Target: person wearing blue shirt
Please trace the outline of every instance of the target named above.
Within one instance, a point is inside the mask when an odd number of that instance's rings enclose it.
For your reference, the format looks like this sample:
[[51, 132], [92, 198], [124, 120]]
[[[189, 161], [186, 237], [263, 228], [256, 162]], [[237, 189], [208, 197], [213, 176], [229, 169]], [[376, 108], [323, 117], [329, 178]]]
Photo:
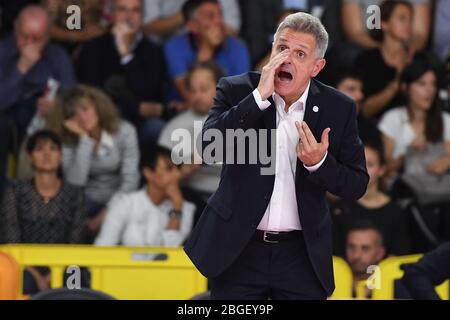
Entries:
[[69, 87], [75, 84], [75, 77], [73, 67], [69, 56], [62, 48], [49, 42], [50, 35], [49, 30], [50, 19], [43, 7], [32, 5], [24, 8], [19, 15], [16, 21], [14, 34], [11, 35], [0, 41], [0, 98], [0, 117], [5, 117], [14, 122], [20, 139], [24, 134], [27, 127], [37, 109], [49, 109], [50, 100], [44, 98], [48, 92], [48, 84], [51, 79], [63, 87]]
[[244, 43], [234, 37], [226, 35], [225, 26], [220, 4], [217, 0], [189, 0], [184, 5], [182, 9], [184, 20], [188, 31], [171, 39], [165, 46], [165, 55], [168, 67], [169, 74], [175, 86], [170, 95], [170, 99], [175, 100], [186, 97], [185, 76], [190, 65], [197, 61], [202, 61], [213, 60], [222, 68], [225, 75], [229, 76], [241, 74], [250, 70], [250, 62], [249, 53]]

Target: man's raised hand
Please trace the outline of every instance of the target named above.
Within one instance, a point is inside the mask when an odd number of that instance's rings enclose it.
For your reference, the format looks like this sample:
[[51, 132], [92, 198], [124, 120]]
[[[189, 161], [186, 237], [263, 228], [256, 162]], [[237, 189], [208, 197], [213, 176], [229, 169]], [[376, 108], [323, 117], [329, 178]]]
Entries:
[[298, 130], [299, 134], [300, 140], [297, 146], [297, 155], [301, 162], [302, 161], [304, 165], [310, 167], [318, 164], [324, 157], [327, 152], [329, 145], [329, 132], [332, 130], [329, 128], [325, 129], [322, 134], [321, 141], [320, 143], [317, 142], [313, 134], [307, 124], [303, 121], [302, 123], [296, 122], [296, 126]]
[[257, 89], [261, 96], [262, 100], [267, 100], [273, 93], [275, 89], [275, 78], [277, 69], [285, 62], [291, 52], [287, 49], [278, 53], [272, 57], [268, 64], [263, 67], [259, 84]]

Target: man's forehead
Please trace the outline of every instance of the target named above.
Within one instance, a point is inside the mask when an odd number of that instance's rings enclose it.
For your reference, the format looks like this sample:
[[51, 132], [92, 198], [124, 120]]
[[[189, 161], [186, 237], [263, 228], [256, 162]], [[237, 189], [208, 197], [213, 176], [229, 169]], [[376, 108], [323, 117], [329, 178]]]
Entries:
[[131, 2], [132, 3], [125, 1], [121, 3], [118, 3], [116, 6], [116, 10], [142, 10], [142, 7], [140, 2], [135, 2], [137, 3]]
[[48, 18], [44, 15], [34, 16], [30, 15], [26, 15], [20, 20], [20, 24], [23, 29], [27, 29], [27, 31], [31, 32], [40, 31], [47, 28], [48, 22]]
[[217, 11], [221, 11], [221, 9], [220, 4], [211, 2], [206, 2], [197, 7], [196, 12], [202, 12]]
[[310, 49], [314, 47], [315, 45], [315, 41], [314, 37], [310, 34], [306, 33], [293, 31], [289, 29], [286, 29], [282, 31], [278, 37], [277, 42], [284, 44], [288, 44], [296, 46], [302, 48], [306, 49]]
[[370, 246], [375, 242], [377, 241], [379, 235], [376, 231], [371, 229], [366, 229], [368, 230], [354, 230], [350, 232], [348, 236], [349, 240], [349, 242], [352, 242], [360, 246]]

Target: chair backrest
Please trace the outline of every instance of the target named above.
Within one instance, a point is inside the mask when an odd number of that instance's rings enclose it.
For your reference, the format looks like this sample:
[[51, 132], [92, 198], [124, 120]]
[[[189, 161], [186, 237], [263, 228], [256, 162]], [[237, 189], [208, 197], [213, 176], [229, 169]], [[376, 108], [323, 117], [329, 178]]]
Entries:
[[0, 252], [0, 300], [17, 300], [18, 298], [20, 279], [20, 270], [19, 266], [15, 260], [12, 256], [3, 252]]
[[30, 300], [116, 300], [113, 297], [102, 292], [89, 289], [73, 289], [73, 290], [65, 288], [58, 289], [52, 289], [44, 291], [32, 296]]
[[352, 272], [345, 260], [339, 257], [333, 257], [333, 261], [335, 284], [335, 290], [331, 298], [336, 300], [343, 299], [352, 299], [352, 281], [353, 277]]

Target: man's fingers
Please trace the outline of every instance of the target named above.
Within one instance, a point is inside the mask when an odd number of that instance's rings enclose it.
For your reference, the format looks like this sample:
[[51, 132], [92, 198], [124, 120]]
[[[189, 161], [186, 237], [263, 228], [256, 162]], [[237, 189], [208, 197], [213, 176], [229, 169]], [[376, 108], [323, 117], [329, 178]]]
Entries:
[[328, 147], [329, 143], [329, 134], [331, 130], [332, 129], [328, 128], [327, 129], [326, 128], [322, 134], [321, 143], [322, 143]]
[[271, 59], [268, 65], [269, 65], [270, 69], [274, 70], [275, 69], [279, 67], [287, 58], [289, 55], [289, 50], [285, 50], [279, 53]]
[[299, 134], [299, 136], [303, 149], [304, 150], [308, 151], [310, 147], [310, 145], [301, 124], [298, 122], [296, 122], [296, 126], [298, 130]]
[[314, 145], [318, 143], [317, 142], [313, 134], [307, 124], [303, 121], [301, 125], [306, 137], [307, 138], [310, 145]]
[[303, 155], [303, 148], [301, 143], [298, 143], [296, 147], [297, 156], [301, 159]]

